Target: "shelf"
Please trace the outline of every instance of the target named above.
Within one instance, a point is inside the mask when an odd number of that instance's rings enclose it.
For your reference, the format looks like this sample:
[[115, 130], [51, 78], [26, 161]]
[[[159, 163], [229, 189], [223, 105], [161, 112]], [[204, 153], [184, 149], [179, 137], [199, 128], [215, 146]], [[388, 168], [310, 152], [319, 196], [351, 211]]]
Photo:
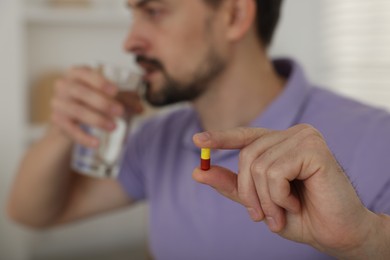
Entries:
[[28, 6], [25, 10], [25, 22], [28, 24], [37, 25], [48, 25], [52, 26], [65, 25], [71, 25], [108, 26], [128, 26], [131, 20], [130, 15], [126, 10], [112, 8], [112, 10], [100, 8], [57, 8], [37, 6]]

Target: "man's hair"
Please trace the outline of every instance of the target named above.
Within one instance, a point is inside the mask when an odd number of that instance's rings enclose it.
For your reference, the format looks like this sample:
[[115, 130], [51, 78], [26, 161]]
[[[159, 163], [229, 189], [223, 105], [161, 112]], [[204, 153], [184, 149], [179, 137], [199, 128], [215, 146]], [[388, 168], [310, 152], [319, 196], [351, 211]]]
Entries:
[[[258, 36], [265, 47], [269, 46], [272, 40], [279, 18], [282, 4], [282, 0], [253, 0], [257, 2], [256, 3], [257, 8], [256, 13], [256, 27]], [[215, 8], [219, 6], [223, 0], [204, 0], [206, 3]]]

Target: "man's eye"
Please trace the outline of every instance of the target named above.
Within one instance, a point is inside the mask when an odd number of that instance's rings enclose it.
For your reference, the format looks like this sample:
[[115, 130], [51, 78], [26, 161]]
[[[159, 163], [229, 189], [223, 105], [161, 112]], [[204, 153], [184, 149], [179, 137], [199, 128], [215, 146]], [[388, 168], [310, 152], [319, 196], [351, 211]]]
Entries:
[[156, 19], [154, 18], [159, 18], [163, 13], [163, 11], [159, 9], [155, 8], [148, 8], [146, 9], [145, 10], [146, 14], [150, 17]]

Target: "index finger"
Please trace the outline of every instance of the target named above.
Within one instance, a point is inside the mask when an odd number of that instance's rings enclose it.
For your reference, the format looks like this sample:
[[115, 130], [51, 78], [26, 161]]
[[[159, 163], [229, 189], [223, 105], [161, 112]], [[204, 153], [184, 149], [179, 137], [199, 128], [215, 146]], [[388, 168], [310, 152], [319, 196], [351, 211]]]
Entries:
[[201, 133], [196, 134], [193, 136], [193, 140], [196, 146], [200, 147], [198, 148], [207, 147], [213, 149], [241, 149], [247, 146], [257, 139], [262, 137], [271, 131], [264, 128], [253, 128], [239, 127], [232, 129], [228, 130], [216, 131], [209, 131]]
[[100, 89], [104, 91], [108, 94], [112, 95], [116, 94], [116, 89], [113, 84], [109, 81], [98, 71], [86, 66], [82, 67], [81, 66], [79, 67], [74, 67], [70, 69], [69, 73], [67, 73], [67, 78], [73, 81], [76, 81], [89, 86], [96, 89]]

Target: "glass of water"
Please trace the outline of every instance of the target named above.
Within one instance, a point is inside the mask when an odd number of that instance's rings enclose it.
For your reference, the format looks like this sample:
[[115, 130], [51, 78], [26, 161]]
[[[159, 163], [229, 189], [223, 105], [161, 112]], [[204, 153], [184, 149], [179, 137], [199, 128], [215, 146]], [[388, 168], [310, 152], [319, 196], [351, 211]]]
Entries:
[[[121, 164], [127, 137], [134, 114], [126, 109], [124, 115], [115, 119], [116, 128], [112, 131], [108, 131], [96, 127], [92, 127], [84, 125], [81, 126], [85, 132], [98, 138], [99, 142], [99, 147], [95, 149], [86, 147], [79, 144], [74, 145], [72, 157], [72, 168], [76, 171], [90, 176], [104, 178], [116, 178], [119, 172], [120, 163]], [[133, 92], [138, 94], [142, 84], [142, 74], [134, 69], [130, 69], [108, 64], [102, 64], [97, 67], [103, 76], [117, 86], [119, 90], [117, 97], [118, 101], [123, 100], [123, 97]]]

